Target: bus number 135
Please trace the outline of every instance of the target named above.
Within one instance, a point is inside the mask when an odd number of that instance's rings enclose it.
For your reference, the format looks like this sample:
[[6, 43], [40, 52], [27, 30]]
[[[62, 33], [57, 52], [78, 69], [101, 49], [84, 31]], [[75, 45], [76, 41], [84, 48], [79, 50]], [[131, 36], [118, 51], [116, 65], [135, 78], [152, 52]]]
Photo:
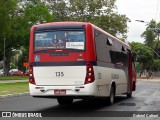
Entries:
[[57, 78], [58, 77], [63, 77], [64, 75], [64, 73], [62, 72], [55, 72]]

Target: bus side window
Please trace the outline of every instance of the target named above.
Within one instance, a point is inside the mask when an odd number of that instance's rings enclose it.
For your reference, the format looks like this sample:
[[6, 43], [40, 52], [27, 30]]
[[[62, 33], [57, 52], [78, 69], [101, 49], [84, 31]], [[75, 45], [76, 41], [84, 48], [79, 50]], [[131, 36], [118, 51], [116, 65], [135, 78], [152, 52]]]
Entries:
[[113, 41], [109, 38], [107, 36], [107, 43], [105, 44], [112, 46], [113, 45]]
[[122, 47], [122, 51], [125, 52], [126, 50], [126, 49], [123, 45]]

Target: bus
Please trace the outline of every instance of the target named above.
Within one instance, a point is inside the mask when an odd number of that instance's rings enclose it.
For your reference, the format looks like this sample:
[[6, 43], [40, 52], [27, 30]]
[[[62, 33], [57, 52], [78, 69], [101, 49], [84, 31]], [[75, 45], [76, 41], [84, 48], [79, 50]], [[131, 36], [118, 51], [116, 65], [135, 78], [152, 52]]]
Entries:
[[68, 104], [72, 103], [74, 99], [99, 98], [105, 98], [107, 103], [112, 104], [114, 103], [115, 97], [117, 95], [124, 94], [128, 97], [132, 97], [132, 91], [135, 91], [136, 87], [136, 74], [134, 62], [134, 58], [132, 54], [131, 47], [127, 44], [108, 33], [96, 26], [90, 23], [84, 22], [51, 22], [53, 23], [48, 23], [36, 25], [32, 26], [30, 33], [29, 63], [29, 85], [30, 95], [34, 97], [51, 97], [56, 98], [60, 105]]

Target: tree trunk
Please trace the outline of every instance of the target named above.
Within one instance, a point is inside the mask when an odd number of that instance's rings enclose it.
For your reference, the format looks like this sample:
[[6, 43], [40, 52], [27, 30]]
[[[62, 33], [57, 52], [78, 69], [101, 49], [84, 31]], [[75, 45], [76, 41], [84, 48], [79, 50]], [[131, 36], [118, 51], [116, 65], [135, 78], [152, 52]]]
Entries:
[[10, 56], [6, 56], [5, 65], [5, 76], [8, 76], [9, 74], [10, 67], [11, 55]]

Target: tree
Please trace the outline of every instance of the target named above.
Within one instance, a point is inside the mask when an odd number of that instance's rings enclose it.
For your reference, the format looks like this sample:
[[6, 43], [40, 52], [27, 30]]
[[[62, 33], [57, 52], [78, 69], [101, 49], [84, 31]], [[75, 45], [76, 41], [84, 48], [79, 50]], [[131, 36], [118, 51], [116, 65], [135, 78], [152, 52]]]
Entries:
[[[0, 20], [1, 24], [0, 23], [2, 30], [1, 28], [0, 39], [0, 44], [1, 48], [3, 48], [3, 42], [4, 38], [6, 38], [6, 42], [5, 51], [6, 51], [5, 68], [6, 74], [8, 74], [10, 68], [10, 64], [11, 58], [14, 53], [12, 52], [12, 48], [16, 49], [20, 49], [22, 45], [24, 48], [28, 49], [29, 45], [29, 35], [31, 26], [35, 24], [47, 22], [50, 22], [52, 18], [50, 17], [52, 17], [47, 7], [44, 2], [41, 2], [41, 0], [33, 0], [24, 4], [22, 4], [16, 0], [6, 0], [4, 1], [0, 1], [0, 7], [1, 5], [0, 12], [1, 13], [3, 13]], [[0, 49], [0, 56], [4, 56], [3, 55], [3, 50], [4, 49]], [[1, 57], [0, 60], [4, 59]]]
[[[24, 52], [26, 52], [25, 55], [27, 55], [29, 43], [29, 33], [31, 26], [35, 25], [36, 24], [49, 22], [53, 21], [79, 21], [90, 22], [100, 27], [110, 33], [114, 35], [120, 34], [124, 37], [126, 37], [125, 33], [127, 32], [127, 21], [129, 20], [125, 15], [121, 15], [116, 12], [115, 0], [67, 0], [69, 1], [63, 0], [34, 0], [27, 2], [23, 4], [17, 0], [1, 0], [0, 3], [0, 28], [1, 26], [0, 33], [0, 60], [2, 60], [4, 55], [3, 52], [3, 45], [4, 37], [6, 40], [6, 44], [5, 49], [6, 53], [5, 68], [7, 75], [10, 67], [11, 56], [15, 54], [12, 52], [12, 48], [16, 49], [25, 48]], [[23, 61], [21, 56], [19, 60]]]
[[153, 48], [153, 44], [155, 39], [156, 39], [156, 35], [155, 28], [157, 26], [155, 21], [153, 20], [151, 20], [151, 21], [148, 25], [146, 29], [142, 34], [141, 37], [143, 37], [145, 40], [145, 44], [150, 47]]
[[132, 49], [137, 55], [137, 61], [139, 62], [139, 66], [141, 66], [141, 72], [140, 73], [144, 70], [146, 70], [153, 69], [153, 65], [154, 57], [153, 51], [147, 46], [144, 44], [135, 42], [131, 42], [133, 43], [130, 43], [130, 45]]
[[155, 59], [157, 59], [160, 57], [156, 54], [160, 54], [160, 38], [159, 40], [160, 32], [160, 21], [158, 24], [155, 20], [151, 20], [151, 21], [148, 25], [147, 23], [147, 28], [146, 29], [141, 36], [145, 39], [145, 44], [151, 48], [155, 51]]
[[154, 49], [156, 51], [158, 51], [158, 47], [160, 47], [159, 45], [160, 43], [160, 37], [159, 39], [160, 35], [160, 21], [158, 24], [155, 20], [151, 20], [149, 24], [147, 24], [147, 28], [146, 29], [141, 36], [142, 37], [145, 39], [145, 44], [150, 47]]
[[149, 49], [152, 50], [153, 54], [153, 58], [152, 60], [148, 59], [147, 59], [148, 61], [146, 65], [145, 63], [146, 69], [152, 68], [151, 69], [155, 71], [159, 71], [160, 69], [159, 70], [160, 64], [160, 59], [159, 61], [160, 55], [159, 56], [160, 52], [160, 38], [159, 40], [160, 32], [160, 21], [158, 24], [155, 20], [151, 20], [147, 25], [147, 28], [146, 29], [141, 36], [142, 37], [145, 39], [145, 45], [148, 46]]
[[[14, 34], [13, 23], [13, 18], [15, 15], [15, 11], [17, 7], [17, 0], [1, 0], [0, 3], [0, 7], [1, 5], [0, 10], [0, 29], [1, 27], [0, 32], [0, 60], [2, 60], [3, 58], [5, 65], [5, 69], [3, 70], [9, 71], [10, 62], [12, 53], [10, 52], [11, 50], [12, 44], [12, 40], [14, 40], [10, 38], [12, 38], [12, 34]], [[4, 53], [3, 49], [5, 49], [5, 59], [4, 57]], [[5, 40], [5, 45], [4, 43]]]
[[160, 71], [160, 60], [158, 59], [154, 59], [153, 62], [153, 70], [156, 71]]
[[118, 37], [119, 36], [121, 35], [123, 37], [119, 39], [126, 39], [127, 37], [126, 32], [127, 34], [127, 21], [129, 20], [125, 15], [121, 15], [114, 13], [113, 13], [109, 16], [105, 15], [97, 16], [95, 19], [94, 24], [98, 26], [111, 34]]
[[20, 20], [18, 26], [19, 24], [19, 29], [17, 30], [20, 30], [15, 33], [21, 33], [18, 35], [23, 37], [20, 37], [24, 39], [22, 39], [24, 44], [20, 45], [19, 49], [21, 49], [22, 53], [22, 55], [20, 55], [18, 63], [18, 68], [20, 68], [22, 70], [26, 69], [23, 66], [23, 62], [28, 62], [27, 59], [28, 61], [29, 45], [29, 38], [30, 28], [34, 25], [42, 23], [51, 22], [52, 18], [52, 17], [48, 8], [45, 4], [45, 3], [40, 0], [33, 0], [29, 2], [22, 6], [20, 10], [21, 12], [20, 16], [16, 19]]
[[129, 20], [125, 15], [121, 15], [116, 12], [115, 0], [68, 0], [68, 2], [67, 2], [64, 0], [48, 0], [49, 6], [52, 14], [55, 21], [77, 21], [90, 22], [94, 24], [113, 35], [117, 36], [121, 35], [124, 38], [126, 38], [127, 28], [127, 23]]
[[54, 22], [57, 21], [55, 22], [65, 21], [69, 21], [70, 18], [69, 17], [70, 11], [68, 5], [67, 7], [67, 3], [66, 0], [46, 0], [49, 2], [46, 2], [46, 4], [49, 8], [50, 12], [52, 15], [52, 21]]

